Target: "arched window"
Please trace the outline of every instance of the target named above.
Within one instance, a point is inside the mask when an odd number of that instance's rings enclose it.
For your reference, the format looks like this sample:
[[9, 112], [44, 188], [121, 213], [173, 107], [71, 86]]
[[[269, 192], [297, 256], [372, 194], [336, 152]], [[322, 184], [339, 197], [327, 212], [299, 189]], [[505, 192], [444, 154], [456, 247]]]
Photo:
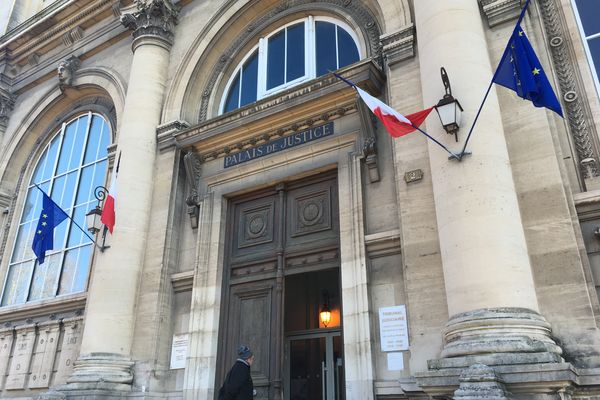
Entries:
[[290, 23], [261, 39], [242, 61], [229, 81], [219, 109], [223, 113], [231, 111], [274, 93], [348, 65], [360, 60], [361, 56], [357, 38], [350, 28], [341, 22], [326, 17], [310, 17]]
[[33, 185], [38, 184], [72, 218], [85, 229], [85, 213], [97, 204], [93, 192], [95, 187], [104, 184], [107, 168], [107, 147], [110, 142], [110, 128], [107, 122], [101, 115], [89, 112], [62, 124], [61, 128], [46, 147], [36, 166], [30, 179], [25, 203], [23, 208], [3, 290], [2, 301], [3, 306], [50, 298], [56, 296], [86, 291], [93, 245], [89, 238], [69, 219], [65, 220], [55, 229], [53, 250], [46, 252], [45, 263], [39, 265], [31, 248], [34, 234], [42, 204], [42, 196], [40, 190]]
[[574, 0], [574, 7], [576, 11], [576, 16], [583, 40], [584, 46], [590, 64], [592, 75], [596, 85], [597, 90], [600, 96], [600, 18], [597, 17], [600, 15], [600, 2], [592, 0]]

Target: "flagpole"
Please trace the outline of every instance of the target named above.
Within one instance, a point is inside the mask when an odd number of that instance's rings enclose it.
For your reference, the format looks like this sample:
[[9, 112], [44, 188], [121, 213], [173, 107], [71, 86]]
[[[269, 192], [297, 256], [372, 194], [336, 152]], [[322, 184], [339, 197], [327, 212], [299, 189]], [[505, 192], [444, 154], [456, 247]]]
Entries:
[[462, 156], [460, 156], [452, 152], [445, 146], [427, 133], [419, 128], [411, 124], [414, 128], [423, 134], [434, 142], [440, 146], [451, 155], [451, 158], [453, 158], [459, 161], [460, 161]]
[[[452, 152], [445, 146], [427, 133], [418, 127], [411, 123], [410, 125], [415, 129], [417, 130], [433, 141], [441, 147], [447, 152], [452, 156], [450, 157], [460, 161], [461, 157], [460, 157], [456, 154]], [[332, 71], [330, 71], [333, 75], [343, 81], [356, 90], [356, 85], [352, 82], [351, 81], [344, 78], [336, 73]]]
[[[460, 154], [458, 160], [461, 161], [465, 153], [466, 148], [469, 140], [476, 124], [480, 114], [489, 94], [495, 79], [498, 73], [498, 67], [497, 67], [491, 80], [484, 97], [482, 102], [478, 110], [475, 118], [470, 129]], [[527, 0], [520, 14], [517, 22], [513, 31], [513, 35], [515, 30], [523, 20], [525, 13], [530, 2], [530, 0]], [[507, 45], [500, 60], [503, 60], [505, 55], [508, 50], [508, 43]]]
[[[65, 215], [93, 242], [96, 246], [96, 247], [101, 248], [96, 242], [88, 233], [88, 232], [81, 227], [76, 221], [72, 219], [66, 211]], [[60, 208], [51, 198], [38, 184], [34, 183], [35, 188], [36, 187], [43, 193], [55, 204]]]

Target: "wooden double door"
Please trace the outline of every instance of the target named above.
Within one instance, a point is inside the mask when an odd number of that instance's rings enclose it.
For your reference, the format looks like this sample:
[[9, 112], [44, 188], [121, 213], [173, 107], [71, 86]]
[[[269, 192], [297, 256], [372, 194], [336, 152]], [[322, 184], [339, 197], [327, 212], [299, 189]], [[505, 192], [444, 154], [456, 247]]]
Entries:
[[[219, 341], [217, 387], [221, 384], [227, 371], [235, 360], [237, 347], [242, 344], [250, 346], [255, 355], [252, 376], [258, 400], [303, 399], [291, 396], [290, 361], [305, 342], [308, 351], [318, 351], [333, 372], [332, 359], [338, 366], [342, 365], [340, 350], [336, 358], [332, 356], [334, 337], [337, 348], [342, 348], [341, 300], [339, 280], [339, 228], [337, 186], [336, 176], [333, 171], [298, 181], [282, 183], [269, 188], [230, 199], [228, 208]], [[325, 302], [332, 311], [332, 321], [325, 327], [318, 318]], [[327, 393], [317, 396], [325, 400], [329, 400]], [[314, 350], [317, 343], [323, 343], [322, 349]], [[294, 388], [299, 391], [296, 380]]]

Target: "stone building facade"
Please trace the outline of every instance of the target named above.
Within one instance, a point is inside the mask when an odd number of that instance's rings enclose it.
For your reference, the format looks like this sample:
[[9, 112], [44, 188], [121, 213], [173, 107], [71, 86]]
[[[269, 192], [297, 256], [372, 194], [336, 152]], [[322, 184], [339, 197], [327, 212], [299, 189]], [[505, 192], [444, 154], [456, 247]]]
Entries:
[[[214, 399], [240, 344], [250, 345], [256, 356], [252, 374], [258, 399], [289, 400], [454, 399], [600, 399], [600, 179], [600, 125], [598, 28], [596, 0], [531, 0], [522, 24], [561, 102], [564, 118], [517, 97], [512, 91], [493, 86], [470, 139], [467, 156], [458, 162], [418, 132], [394, 140], [358, 98], [354, 90], [331, 74], [333, 70], [406, 115], [434, 105], [445, 94], [439, 67], [447, 70], [453, 94], [465, 109], [457, 139], [445, 133], [434, 112], [422, 127], [454, 152], [461, 148], [523, 5], [518, 0], [179, 0], [4, 0], [0, 6], [0, 223], [0, 397], [20, 399]], [[41, 209], [41, 188], [73, 218], [55, 229], [54, 246], [41, 265], [30, 250]], [[92, 242], [85, 232], [85, 214], [99, 206], [112, 179], [117, 221], [112, 234], [101, 228]]]

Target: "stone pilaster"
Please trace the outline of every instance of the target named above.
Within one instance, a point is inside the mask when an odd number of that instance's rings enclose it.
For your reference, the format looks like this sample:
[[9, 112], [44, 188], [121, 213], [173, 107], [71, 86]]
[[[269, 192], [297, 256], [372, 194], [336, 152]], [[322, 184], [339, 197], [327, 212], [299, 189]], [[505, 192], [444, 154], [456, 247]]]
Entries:
[[119, 199], [116, 205], [116, 223], [111, 240], [110, 249], [96, 256], [96, 262], [90, 288], [80, 354], [68, 385], [74, 390], [88, 389], [129, 390], [133, 381], [131, 353], [135, 318], [135, 307], [140, 276], [143, 266], [150, 216], [148, 212], [151, 207], [157, 146], [156, 129], [160, 122], [170, 50], [178, 11], [169, 0], [136, 0], [137, 11], [121, 16], [122, 23], [133, 31], [133, 56], [128, 89], [117, 145], [121, 158], [117, 183]]
[[[540, 314], [508, 151], [497, 96], [492, 89], [477, 125], [478, 134], [486, 137], [470, 140], [468, 150], [473, 153], [459, 162], [449, 161], [447, 155], [430, 141], [429, 148], [433, 189], [449, 319], [445, 329], [442, 359], [429, 362], [429, 369], [437, 374], [446, 368], [465, 368], [477, 362], [492, 365], [562, 362], [561, 351], [552, 338], [550, 326]], [[489, 58], [480, 56], [488, 51], [481, 16], [476, 2], [465, 0], [446, 2], [421, 0], [414, 3], [416, 27], [420, 35], [418, 41], [424, 104], [435, 104], [444, 93], [441, 81], [430, 77], [438, 76], [441, 65], [447, 70], [455, 97], [459, 99], [465, 110], [463, 117], [463, 131], [467, 131], [481, 101], [481, 94], [489, 84], [493, 69]], [[432, 122], [427, 124], [428, 132], [451, 148], [458, 147], [439, 125]], [[437, 385], [426, 378], [427, 373], [417, 378], [425, 388]], [[446, 22], [451, 13], [453, 17], [452, 25]]]

